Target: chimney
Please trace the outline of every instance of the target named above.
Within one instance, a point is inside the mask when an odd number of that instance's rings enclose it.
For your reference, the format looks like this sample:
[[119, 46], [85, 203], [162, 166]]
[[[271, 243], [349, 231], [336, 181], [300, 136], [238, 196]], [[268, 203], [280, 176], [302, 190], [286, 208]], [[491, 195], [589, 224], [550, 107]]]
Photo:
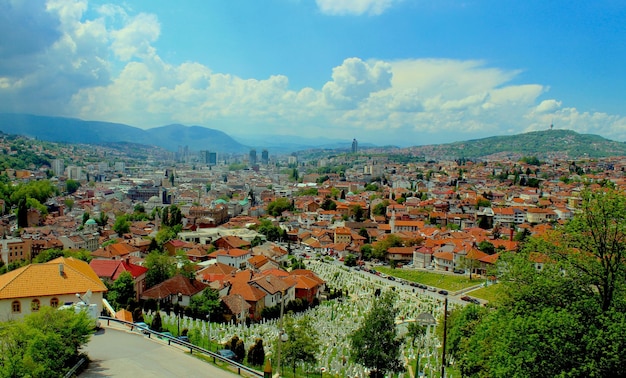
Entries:
[[64, 266], [61, 262], [59, 265], [59, 274], [62, 278], [63, 277], [65, 276], [64, 271]]

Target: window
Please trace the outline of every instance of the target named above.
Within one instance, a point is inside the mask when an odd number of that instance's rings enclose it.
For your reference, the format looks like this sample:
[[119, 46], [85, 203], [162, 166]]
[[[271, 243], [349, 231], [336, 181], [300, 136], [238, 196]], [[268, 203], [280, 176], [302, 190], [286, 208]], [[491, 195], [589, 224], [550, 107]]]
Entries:
[[37, 299], [33, 299], [31, 303], [31, 311], [35, 312], [38, 311], [39, 311], [40, 305], [40, 301]]
[[21, 311], [21, 306], [20, 301], [17, 300], [12, 302], [12, 312], [15, 313], [20, 313]]
[[58, 298], [55, 297], [50, 300], [50, 306], [54, 308], [57, 308], [59, 304], [59, 302]]

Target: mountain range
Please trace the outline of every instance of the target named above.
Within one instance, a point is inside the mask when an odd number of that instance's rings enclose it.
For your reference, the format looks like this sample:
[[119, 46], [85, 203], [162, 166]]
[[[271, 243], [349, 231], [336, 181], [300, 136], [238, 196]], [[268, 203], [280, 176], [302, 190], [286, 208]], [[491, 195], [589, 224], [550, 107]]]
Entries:
[[[125, 142], [161, 147], [174, 152], [180, 147], [186, 146], [193, 151], [207, 150], [222, 153], [246, 153], [252, 148], [267, 149], [273, 154], [284, 154], [297, 151], [314, 149], [335, 150], [349, 150], [351, 141], [335, 140], [325, 138], [307, 139], [296, 137], [269, 135], [247, 135], [239, 137], [240, 141], [221, 131], [200, 126], [187, 126], [176, 124], [148, 129], [142, 129], [124, 124], [94, 121], [88, 121], [72, 118], [54, 117], [9, 113], [0, 114], [0, 131], [54, 142], [97, 144]], [[395, 152], [408, 153], [412, 155], [436, 158], [499, 158], [519, 156], [558, 157], [576, 158], [587, 157], [626, 156], [626, 144], [591, 134], [579, 134], [570, 130], [546, 130], [507, 136], [497, 136], [454, 143], [411, 147], [402, 149], [395, 147], [386, 147]], [[373, 146], [360, 143], [359, 148], [365, 150]]]

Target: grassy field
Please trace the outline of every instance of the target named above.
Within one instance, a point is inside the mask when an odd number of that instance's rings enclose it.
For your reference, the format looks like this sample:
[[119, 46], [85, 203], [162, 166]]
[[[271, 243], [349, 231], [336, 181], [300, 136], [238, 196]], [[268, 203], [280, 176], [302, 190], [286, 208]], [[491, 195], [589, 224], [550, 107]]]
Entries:
[[500, 294], [501, 286], [498, 284], [492, 284], [492, 285], [469, 292], [468, 295], [474, 297], [492, 302], [498, 298]]
[[407, 281], [416, 282], [429, 286], [445, 289], [449, 291], [456, 291], [480, 284], [484, 281], [475, 279], [469, 280], [468, 276], [462, 275], [456, 275], [422, 271], [407, 269], [392, 269], [388, 267], [378, 266], [374, 269], [382, 273], [407, 280]]

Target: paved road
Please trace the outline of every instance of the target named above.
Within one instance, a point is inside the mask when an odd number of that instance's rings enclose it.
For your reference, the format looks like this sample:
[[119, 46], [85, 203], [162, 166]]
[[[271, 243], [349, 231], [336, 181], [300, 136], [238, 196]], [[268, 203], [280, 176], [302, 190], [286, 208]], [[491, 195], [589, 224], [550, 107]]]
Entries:
[[172, 347], [161, 341], [151, 340], [139, 333], [109, 328], [104, 328], [92, 337], [85, 350], [92, 360], [87, 370], [79, 376], [86, 378], [113, 377], [204, 377], [227, 378], [237, 377], [237, 375], [220, 369], [189, 355], [177, 347]]

